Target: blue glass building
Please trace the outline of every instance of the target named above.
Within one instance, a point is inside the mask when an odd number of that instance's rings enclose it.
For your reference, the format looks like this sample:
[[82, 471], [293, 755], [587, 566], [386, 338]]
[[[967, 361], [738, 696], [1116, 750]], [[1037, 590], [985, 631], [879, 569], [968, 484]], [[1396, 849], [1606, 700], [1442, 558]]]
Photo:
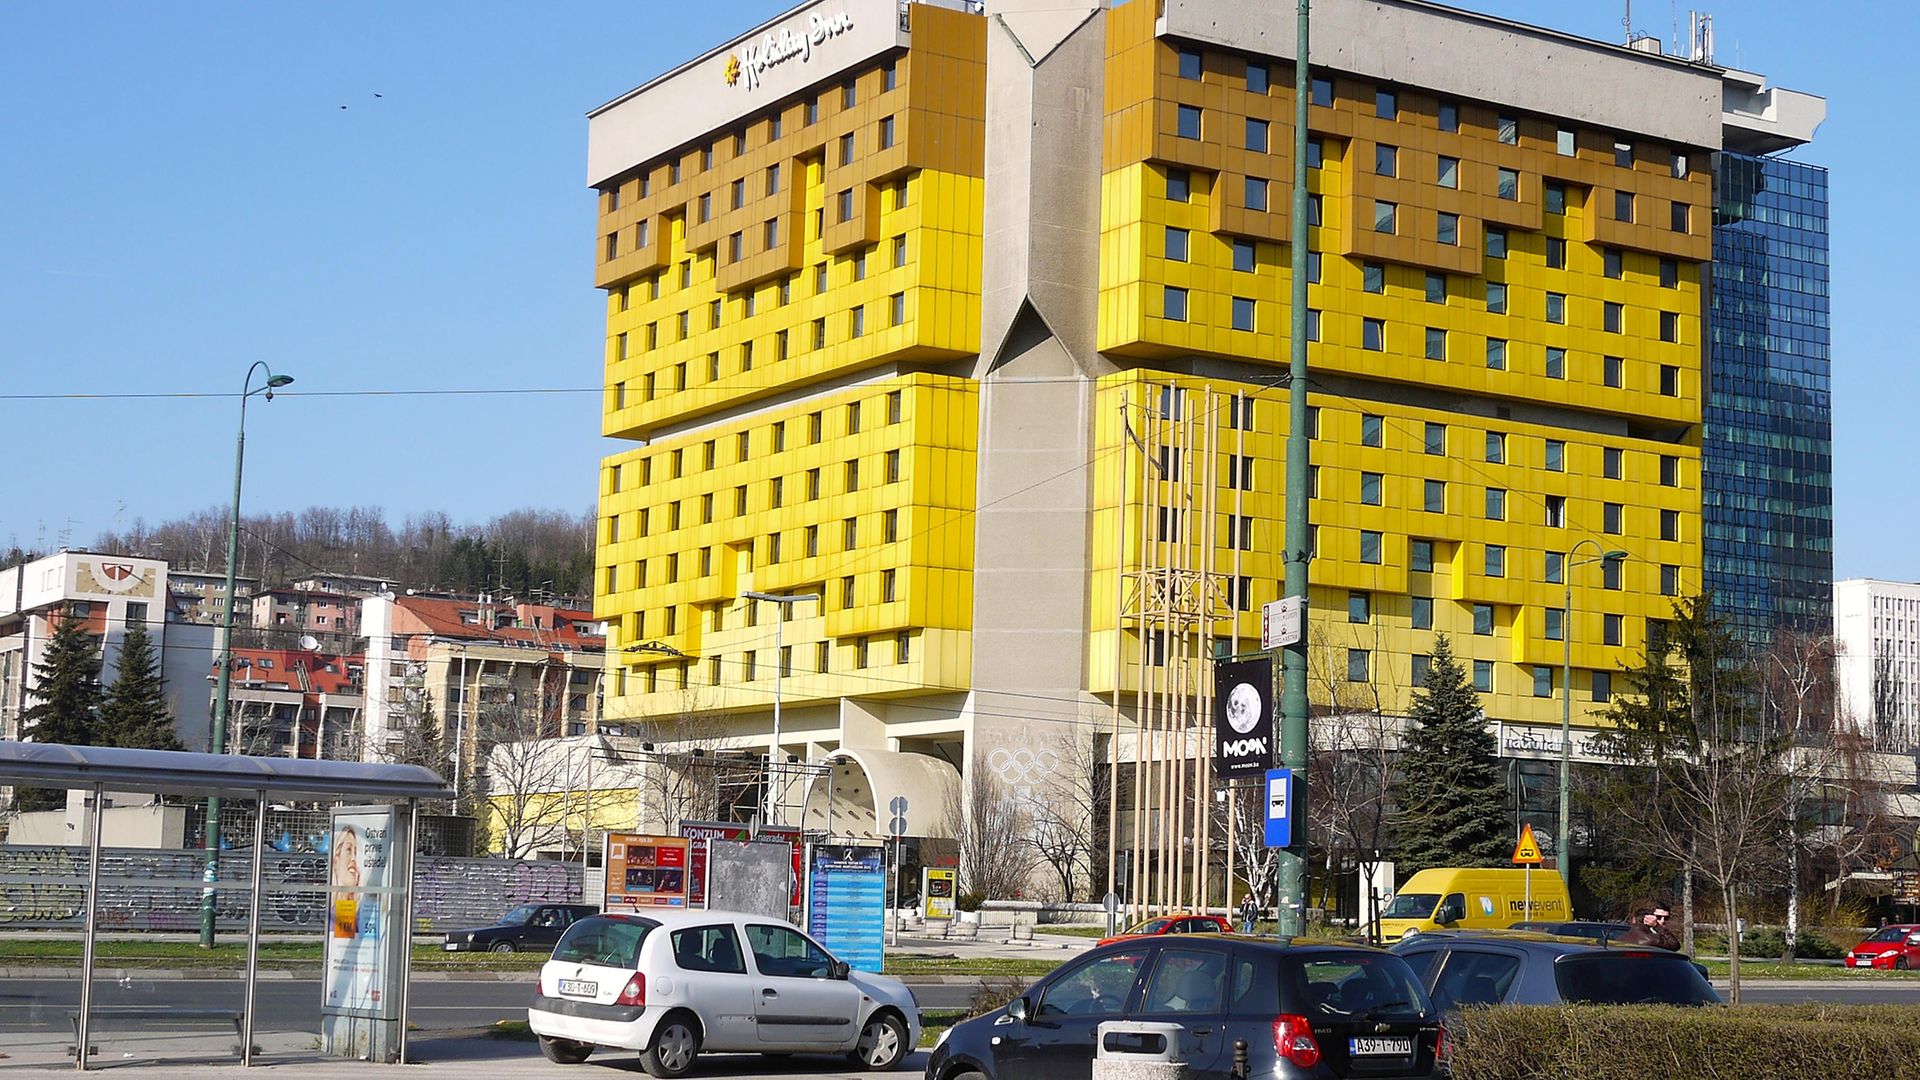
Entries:
[[1832, 627], [1832, 455], [1827, 172], [1818, 166], [1727, 151], [1718, 156], [1710, 303], [1708, 373], [1703, 432], [1704, 585], [1732, 629], [1748, 642], [1763, 646], [1777, 626], [1827, 635]]

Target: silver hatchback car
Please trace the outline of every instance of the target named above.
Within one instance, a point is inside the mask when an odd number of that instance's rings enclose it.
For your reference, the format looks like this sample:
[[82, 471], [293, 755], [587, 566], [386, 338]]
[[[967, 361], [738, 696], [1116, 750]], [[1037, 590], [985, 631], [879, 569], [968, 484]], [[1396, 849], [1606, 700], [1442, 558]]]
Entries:
[[905, 984], [891, 977], [854, 971], [792, 925], [758, 916], [716, 911], [595, 915], [571, 925], [540, 972], [538, 989], [529, 1007], [529, 1022], [547, 1059], [564, 1064], [582, 1063], [599, 1046], [641, 1050], [643, 1067], [655, 1078], [686, 1076], [701, 1052], [846, 1053], [864, 1070], [894, 1069], [918, 1043], [920, 1028], [918, 1004]]

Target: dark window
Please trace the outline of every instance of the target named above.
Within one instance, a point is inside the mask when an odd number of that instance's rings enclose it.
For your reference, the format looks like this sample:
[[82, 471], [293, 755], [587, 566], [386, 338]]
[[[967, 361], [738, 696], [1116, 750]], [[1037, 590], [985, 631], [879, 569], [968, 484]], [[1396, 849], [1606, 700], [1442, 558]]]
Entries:
[[721, 925], [672, 931], [671, 938], [676, 965], [683, 970], [744, 974], [746, 970], [743, 957], [733, 927], [726, 925]]
[[1433, 989], [1432, 998], [1435, 1008], [1445, 1011], [1462, 1005], [1487, 1005], [1503, 1002], [1519, 971], [1521, 958], [1506, 954], [1456, 948], [1450, 952]]
[[1667, 1004], [1698, 1005], [1719, 1003], [1718, 996], [1685, 955], [1659, 953], [1619, 953], [1597, 952], [1566, 957], [1553, 965], [1556, 983], [1564, 1000], [1571, 1003], [1616, 1004], [1649, 1002]]
[[1142, 1014], [1187, 1014], [1218, 1015], [1224, 1007], [1226, 996], [1227, 954], [1210, 950], [1169, 948], [1162, 950], [1147, 985], [1139, 1010]]
[[1137, 975], [1146, 955], [1146, 949], [1130, 949], [1120, 952], [1107, 954], [1083, 963], [1052, 980], [1044, 989], [1033, 1014], [1036, 1019], [1066, 1016], [1116, 1016], [1123, 1013]]

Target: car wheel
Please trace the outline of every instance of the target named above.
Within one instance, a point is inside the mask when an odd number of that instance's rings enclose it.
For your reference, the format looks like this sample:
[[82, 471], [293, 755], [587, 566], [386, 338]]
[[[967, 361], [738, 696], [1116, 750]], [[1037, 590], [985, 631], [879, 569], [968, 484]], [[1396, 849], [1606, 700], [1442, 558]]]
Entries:
[[490, 946], [489, 951], [496, 953], [512, 953], [516, 950], [512, 942], [506, 941], [499, 941]]
[[890, 1011], [870, 1015], [861, 1032], [855, 1049], [850, 1055], [856, 1063], [874, 1071], [888, 1071], [894, 1069], [904, 1058], [910, 1049], [907, 1044], [907, 1029], [900, 1017]]
[[677, 1012], [666, 1016], [655, 1029], [651, 1042], [641, 1056], [641, 1065], [652, 1076], [661, 1079], [682, 1077], [690, 1072], [700, 1048], [700, 1034], [696, 1023], [687, 1013]]
[[594, 1048], [591, 1044], [586, 1044], [540, 1035], [538, 1041], [542, 1054], [550, 1061], [561, 1064], [578, 1064], [587, 1060]]
[[1908, 970], [1909, 963], [1906, 957], [1902, 956], [1895, 959], [1893, 966], [1894, 970]]

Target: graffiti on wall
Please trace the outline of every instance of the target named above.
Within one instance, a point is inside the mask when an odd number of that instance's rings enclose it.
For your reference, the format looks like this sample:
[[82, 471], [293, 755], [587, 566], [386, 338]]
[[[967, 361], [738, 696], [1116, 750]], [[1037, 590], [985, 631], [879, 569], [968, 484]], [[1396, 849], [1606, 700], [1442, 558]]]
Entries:
[[[580, 903], [583, 872], [578, 864], [477, 858], [432, 857], [417, 861], [414, 885], [416, 931], [428, 933], [489, 924], [514, 905], [531, 902]], [[107, 930], [194, 931], [199, 926], [204, 861], [197, 852], [140, 849], [102, 850], [98, 926]], [[0, 846], [0, 929], [81, 928], [85, 923], [88, 854], [84, 847]], [[262, 868], [262, 931], [281, 932], [320, 928], [325, 917], [327, 861], [323, 855], [269, 852]], [[224, 851], [219, 858], [220, 887], [216, 895], [217, 923], [222, 929], [244, 931], [249, 916], [251, 859], [246, 851]]]

